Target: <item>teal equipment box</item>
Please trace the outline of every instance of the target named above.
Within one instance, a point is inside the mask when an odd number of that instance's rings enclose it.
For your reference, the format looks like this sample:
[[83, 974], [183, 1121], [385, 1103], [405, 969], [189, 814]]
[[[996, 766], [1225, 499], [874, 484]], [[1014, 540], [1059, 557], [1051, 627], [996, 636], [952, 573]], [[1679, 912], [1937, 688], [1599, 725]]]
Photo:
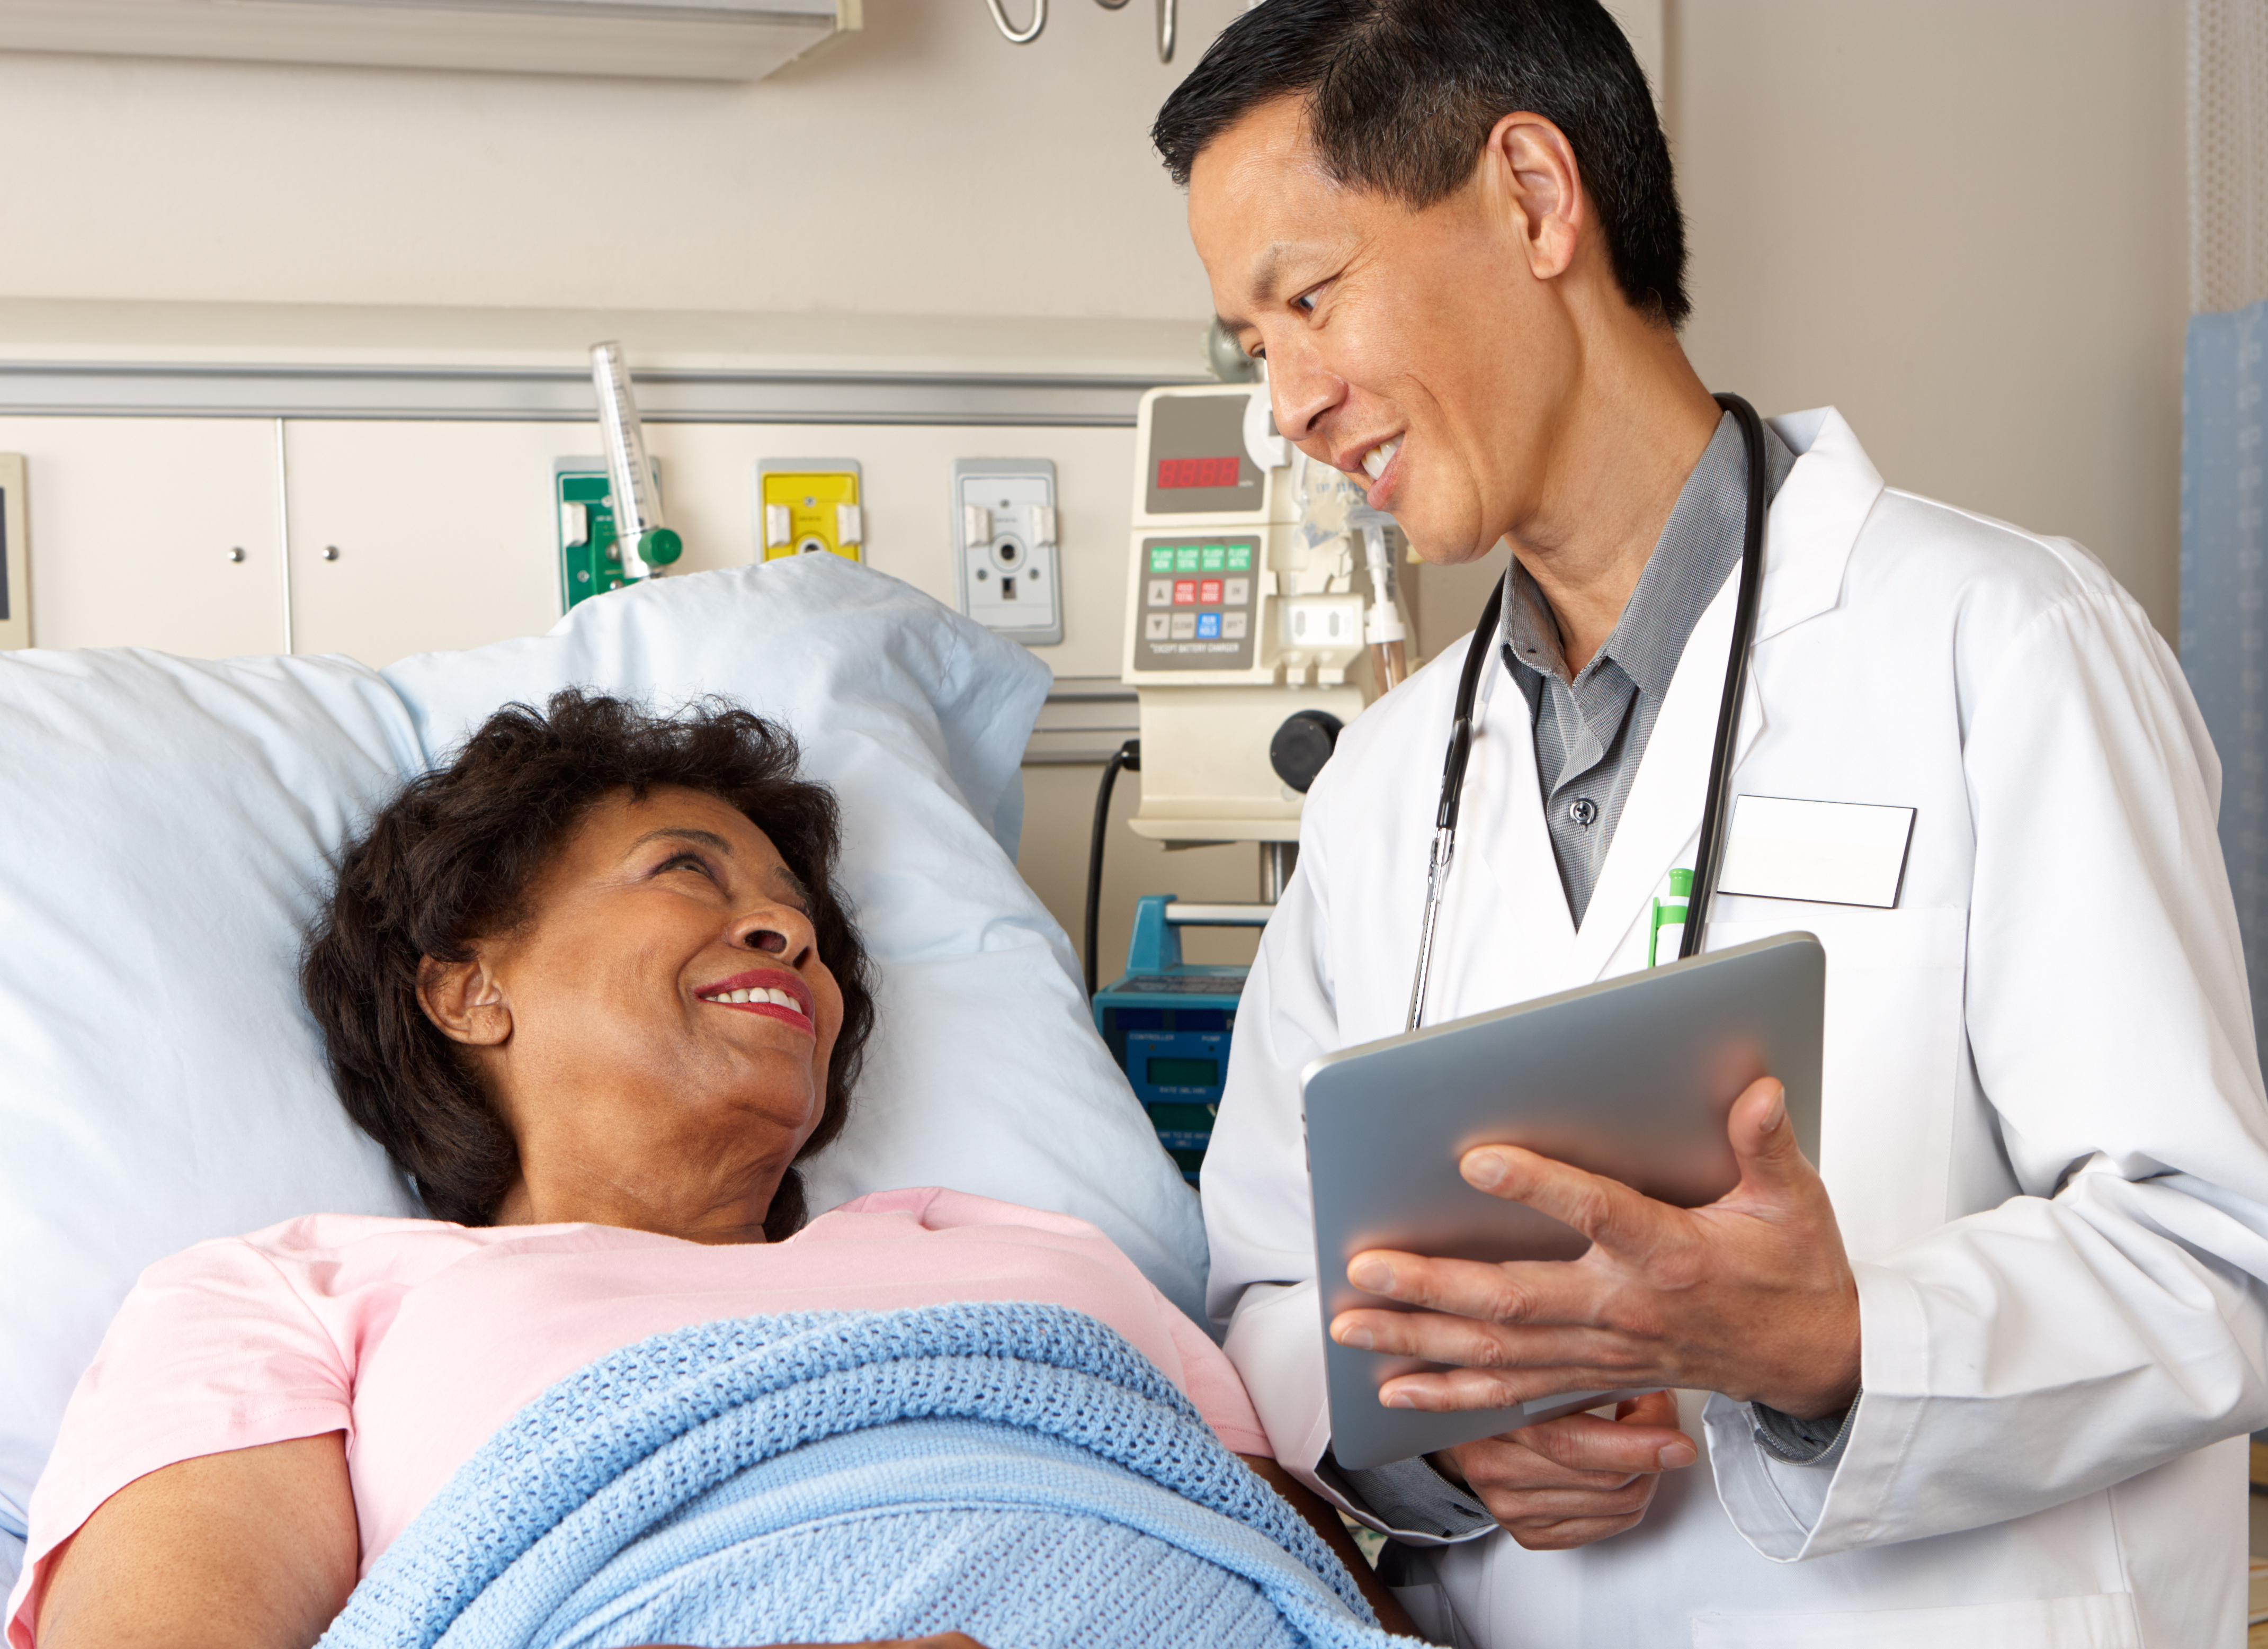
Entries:
[[1162, 1144], [1192, 1184], [1197, 1183], [1225, 1081], [1236, 1010], [1248, 970], [1241, 966], [1184, 964], [1179, 933], [1165, 916], [1175, 895], [1145, 895], [1138, 902], [1125, 975], [1097, 993], [1092, 1004], [1097, 1027], [1145, 1108]]

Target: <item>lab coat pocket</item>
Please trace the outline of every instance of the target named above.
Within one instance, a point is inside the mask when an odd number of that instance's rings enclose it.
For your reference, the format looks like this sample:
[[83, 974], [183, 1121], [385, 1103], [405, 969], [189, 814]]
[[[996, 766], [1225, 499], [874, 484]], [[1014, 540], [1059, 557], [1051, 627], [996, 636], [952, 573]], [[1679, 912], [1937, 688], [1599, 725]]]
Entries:
[[1950, 1649], [1956, 1645], [1991, 1645], [1992, 1649], [2142, 1649], [2143, 1641], [2132, 1594], [2119, 1593], [1941, 1608], [1849, 1613], [1703, 1615], [1693, 1620], [1693, 1649]]
[[1940, 1226], [1948, 1216], [1949, 1172], [1958, 1078], [1966, 1056], [1963, 1011], [1967, 912], [1957, 907], [1879, 909], [1787, 901], [1726, 897], [1709, 931], [1712, 950], [1792, 930], [1814, 933], [1828, 953], [1820, 1164], [1851, 1257], [1869, 1260]]

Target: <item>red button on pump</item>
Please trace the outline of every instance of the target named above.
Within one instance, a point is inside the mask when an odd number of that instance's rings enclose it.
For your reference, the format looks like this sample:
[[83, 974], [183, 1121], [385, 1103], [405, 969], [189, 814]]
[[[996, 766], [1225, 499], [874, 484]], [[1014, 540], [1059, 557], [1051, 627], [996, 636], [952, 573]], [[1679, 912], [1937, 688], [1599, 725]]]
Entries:
[[1197, 604], [1198, 599], [1198, 587], [1197, 580], [1177, 580], [1174, 586], [1173, 600], [1174, 605], [1182, 606]]
[[1198, 589], [1197, 602], [1201, 605], [1217, 606], [1222, 603], [1222, 581], [1219, 579], [1202, 580]]

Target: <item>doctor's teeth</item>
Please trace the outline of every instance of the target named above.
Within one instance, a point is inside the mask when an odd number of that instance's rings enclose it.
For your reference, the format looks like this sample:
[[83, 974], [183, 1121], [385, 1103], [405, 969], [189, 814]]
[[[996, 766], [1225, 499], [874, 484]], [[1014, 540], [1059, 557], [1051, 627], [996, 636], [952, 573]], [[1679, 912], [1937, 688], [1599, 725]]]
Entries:
[[1397, 439], [1383, 443], [1366, 453], [1361, 461], [1362, 469], [1374, 481], [1378, 478], [1395, 454], [1399, 443]]

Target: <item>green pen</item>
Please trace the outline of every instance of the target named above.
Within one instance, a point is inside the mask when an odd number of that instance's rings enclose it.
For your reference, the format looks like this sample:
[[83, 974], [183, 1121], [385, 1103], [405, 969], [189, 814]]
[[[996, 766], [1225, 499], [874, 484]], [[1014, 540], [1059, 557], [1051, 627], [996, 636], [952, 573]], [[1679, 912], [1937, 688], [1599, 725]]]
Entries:
[[1688, 904], [1692, 888], [1693, 872], [1690, 868], [1674, 868], [1668, 872], [1671, 897], [1668, 901], [1657, 897], [1653, 900], [1647, 967], [1658, 966], [1658, 946], [1660, 930], [1666, 926], [1683, 927], [1687, 918]]

